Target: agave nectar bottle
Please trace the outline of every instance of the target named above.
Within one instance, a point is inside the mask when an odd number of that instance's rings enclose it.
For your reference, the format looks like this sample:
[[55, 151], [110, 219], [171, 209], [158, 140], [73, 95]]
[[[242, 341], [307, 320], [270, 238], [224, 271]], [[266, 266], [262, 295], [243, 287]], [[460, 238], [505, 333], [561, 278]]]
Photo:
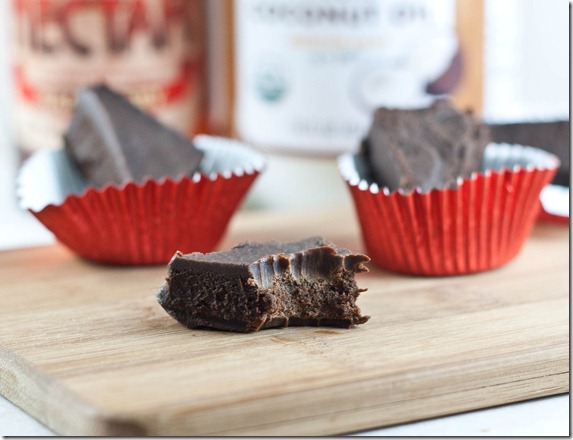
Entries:
[[235, 82], [234, 125], [238, 136], [270, 152], [328, 157], [356, 149], [370, 122], [372, 111], [379, 106], [408, 107], [424, 105], [436, 96], [450, 95], [459, 106], [479, 111], [481, 105], [482, 7], [480, 0], [340, 0], [235, 0], [234, 5], [235, 42], [234, 47]]
[[135, 103], [154, 113], [162, 121], [185, 133], [198, 130], [203, 99], [203, 0], [12, 0], [14, 41], [13, 56], [15, 95], [14, 118], [16, 139], [24, 157], [37, 150], [60, 147], [62, 134], [68, 124], [76, 90], [85, 85], [103, 82], [125, 94]]

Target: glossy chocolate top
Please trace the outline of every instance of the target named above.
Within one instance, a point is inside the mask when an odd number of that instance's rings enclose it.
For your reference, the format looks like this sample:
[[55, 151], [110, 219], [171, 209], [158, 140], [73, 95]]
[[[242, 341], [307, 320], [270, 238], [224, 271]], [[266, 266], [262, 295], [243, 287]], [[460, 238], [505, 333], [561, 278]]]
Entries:
[[297, 279], [304, 277], [308, 279], [324, 276], [330, 276], [339, 270], [362, 272], [367, 270], [363, 264], [369, 261], [368, 257], [336, 246], [320, 237], [311, 237], [300, 241], [286, 242], [271, 241], [265, 242], [244, 242], [227, 251], [204, 254], [200, 253], [182, 254], [177, 252], [170, 263], [171, 270], [182, 271], [198, 265], [203, 270], [222, 272], [230, 274], [241, 273], [246, 276], [253, 277], [259, 286], [271, 284], [269, 280], [288, 271]]
[[203, 154], [195, 148], [191, 140], [174, 130], [166, 126], [149, 114], [132, 105], [126, 98], [102, 84], [84, 89], [79, 93], [70, 125], [65, 135], [65, 149], [88, 183], [100, 187], [107, 184], [121, 184], [128, 181], [142, 182], [146, 178], [159, 179], [166, 177], [177, 178], [184, 175], [191, 176], [197, 171]]

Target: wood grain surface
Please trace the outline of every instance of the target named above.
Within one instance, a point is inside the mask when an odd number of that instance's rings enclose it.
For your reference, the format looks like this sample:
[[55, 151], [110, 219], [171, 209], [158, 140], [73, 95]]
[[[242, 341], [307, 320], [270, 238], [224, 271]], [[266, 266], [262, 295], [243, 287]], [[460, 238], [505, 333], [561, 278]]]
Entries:
[[[169, 317], [157, 303], [154, 297], [166, 274], [166, 267], [131, 268], [95, 265], [78, 258], [59, 245], [0, 253], [0, 300], [3, 308], [0, 324], [0, 393], [62, 435], [315, 435], [344, 433], [567, 392], [569, 367], [568, 227], [538, 225], [518, 258], [501, 269], [477, 275], [447, 278], [414, 278], [382, 272], [371, 265], [370, 273], [358, 276], [358, 284], [369, 289], [357, 301], [364, 313], [373, 317], [365, 324], [352, 329], [298, 328], [267, 330], [248, 335], [186, 329]], [[236, 217], [221, 247], [225, 248], [245, 239], [295, 239], [318, 234], [352, 250], [363, 251], [355, 215], [348, 209], [299, 214], [271, 213], [242, 213]]]

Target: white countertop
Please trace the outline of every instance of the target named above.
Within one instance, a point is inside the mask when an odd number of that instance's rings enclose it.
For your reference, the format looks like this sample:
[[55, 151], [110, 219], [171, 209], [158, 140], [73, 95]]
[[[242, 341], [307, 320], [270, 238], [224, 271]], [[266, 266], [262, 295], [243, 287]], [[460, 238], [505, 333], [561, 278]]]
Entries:
[[[454, 436], [458, 437], [467, 436], [503, 436], [536, 437], [569, 436], [569, 396], [565, 395], [509, 405], [413, 423], [373, 430], [357, 434], [361, 436], [386, 436], [390, 437], [401, 436]], [[7, 436], [52, 436], [56, 434], [2, 397], [0, 397], [0, 418], [1, 434]]]

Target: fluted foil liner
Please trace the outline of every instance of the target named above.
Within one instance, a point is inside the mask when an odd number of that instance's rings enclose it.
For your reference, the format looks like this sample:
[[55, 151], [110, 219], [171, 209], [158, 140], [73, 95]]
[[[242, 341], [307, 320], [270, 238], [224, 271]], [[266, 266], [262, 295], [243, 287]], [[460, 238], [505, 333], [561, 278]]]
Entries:
[[413, 275], [436, 276], [461, 275], [489, 270], [501, 266], [515, 258], [531, 231], [539, 212], [541, 190], [552, 180], [560, 161], [553, 155], [542, 150], [526, 146], [503, 144], [489, 144], [485, 151], [482, 171], [459, 181], [456, 189], [438, 189], [427, 192], [413, 191], [407, 193], [381, 188], [364, 180], [358, 170], [365, 169], [361, 156], [348, 154], [339, 158], [339, 169], [351, 192], [361, 225], [364, 242], [373, 263], [386, 270]]
[[100, 189], [88, 186], [63, 151], [43, 151], [32, 156], [23, 166], [18, 175], [17, 190], [21, 207], [28, 210], [53, 233], [59, 241], [84, 258], [102, 263], [128, 265], [166, 264], [177, 250], [185, 253], [213, 251], [225, 232], [231, 218], [254, 181], [265, 167], [265, 158], [241, 143], [227, 139], [202, 135], [194, 138], [195, 145], [205, 153], [199, 172], [192, 177], [183, 176], [177, 179], [146, 180], [142, 183], [129, 182], [120, 186], [110, 185]]

